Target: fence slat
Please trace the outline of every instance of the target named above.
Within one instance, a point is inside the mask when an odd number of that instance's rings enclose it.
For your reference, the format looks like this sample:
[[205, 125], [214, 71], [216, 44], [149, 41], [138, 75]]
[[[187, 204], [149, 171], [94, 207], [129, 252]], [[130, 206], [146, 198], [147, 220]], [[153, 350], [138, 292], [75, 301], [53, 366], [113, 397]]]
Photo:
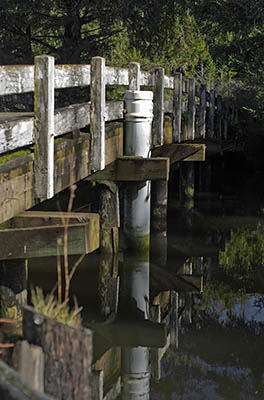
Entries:
[[191, 78], [189, 80], [189, 84], [188, 103], [188, 110], [189, 114], [188, 119], [188, 139], [193, 140], [194, 140], [195, 134], [195, 114], [196, 110], [195, 105], [195, 80]]
[[173, 143], [180, 143], [181, 141], [181, 124], [182, 102], [182, 75], [181, 73], [177, 73], [174, 77], [174, 84], [173, 105]]
[[154, 114], [153, 121], [153, 145], [163, 145], [163, 132], [164, 110], [164, 68], [157, 68], [155, 71], [155, 78], [154, 101], [154, 105], [153, 110]]
[[136, 91], [140, 90], [140, 64], [135, 62], [131, 62], [129, 66], [129, 90]]
[[55, 88], [58, 89], [70, 87], [86, 86], [90, 85], [90, 72], [91, 66], [89, 65], [74, 64], [66, 65], [56, 65], [55, 70]]
[[50, 56], [37, 56], [35, 59], [35, 85], [34, 120], [35, 150], [35, 194], [37, 198], [46, 199], [53, 197], [54, 193], [54, 118], [54, 58]]
[[90, 128], [92, 136], [92, 156], [91, 169], [95, 171], [104, 169], [105, 165], [105, 59], [101, 57], [93, 57], [91, 65], [91, 115]]
[[34, 65], [10, 65], [8, 66], [0, 66], [0, 95], [15, 94], [20, 93], [33, 92], [34, 88]]
[[206, 85], [202, 84], [200, 90], [200, 105], [199, 124], [200, 136], [204, 138], [205, 138], [206, 122]]

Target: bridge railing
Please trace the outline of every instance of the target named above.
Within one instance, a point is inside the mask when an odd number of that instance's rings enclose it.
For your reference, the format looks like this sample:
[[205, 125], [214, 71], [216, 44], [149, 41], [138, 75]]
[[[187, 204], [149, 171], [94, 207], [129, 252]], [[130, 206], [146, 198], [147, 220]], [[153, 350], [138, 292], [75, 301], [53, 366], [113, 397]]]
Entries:
[[[0, 95], [16, 95], [22, 93], [34, 92], [34, 113], [22, 113], [18, 114], [0, 113], [0, 155], [34, 144], [34, 169], [35, 197], [43, 199], [51, 198], [54, 194], [54, 139], [69, 132], [80, 129], [90, 125], [91, 139], [91, 171], [103, 170], [105, 166], [105, 122], [123, 119], [123, 100], [111, 102], [106, 102], [106, 85], [122, 85], [131, 90], [140, 90], [146, 88], [153, 88], [154, 96], [153, 145], [164, 145], [164, 113], [170, 114], [172, 118], [172, 142], [177, 143], [198, 138], [227, 139], [228, 126], [234, 113], [231, 106], [223, 102], [221, 96], [217, 96], [214, 90], [207, 91], [206, 86], [197, 82], [193, 79], [184, 80], [181, 73], [176, 73], [174, 77], [165, 76], [163, 68], [158, 68], [152, 73], [141, 71], [139, 63], [131, 63], [127, 69], [109, 67], [105, 65], [105, 60], [100, 57], [94, 57], [90, 65], [55, 65], [53, 56], [36, 56], [34, 65], [22, 65], [0, 66]], [[82, 104], [73, 104], [67, 107], [55, 109], [55, 89], [90, 86], [90, 101]], [[169, 90], [169, 96], [165, 100], [165, 89]]]

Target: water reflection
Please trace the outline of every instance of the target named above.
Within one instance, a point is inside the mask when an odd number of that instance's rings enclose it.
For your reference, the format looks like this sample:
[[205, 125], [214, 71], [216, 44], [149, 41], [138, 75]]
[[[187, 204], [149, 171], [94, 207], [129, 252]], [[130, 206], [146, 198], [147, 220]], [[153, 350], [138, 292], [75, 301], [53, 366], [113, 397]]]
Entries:
[[[203, 197], [191, 213], [184, 214], [178, 203], [172, 202], [169, 218], [168, 257], [152, 258], [153, 264], [126, 255], [117, 267], [113, 260], [99, 259], [98, 255], [88, 256], [73, 282], [72, 290], [80, 297], [79, 303], [86, 305], [86, 324], [94, 328], [94, 365], [97, 370], [104, 371], [104, 395], [108, 395], [122, 375], [122, 393], [119, 398], [135, 400], [141, 399], [263, 399], [264, 367], [262, 351], [264, 338], [263, 255], [263, 216], [246, 216], [244, 207], [240, 206], [237, 198], [230, 196], [226, 198], [214, 195], [211, 200], [209, 195]], [[205, 278], [203, 294], [199, 294], [197, 283], [202, 274]], [[183, 281], [187, 275], [191, 281]]]

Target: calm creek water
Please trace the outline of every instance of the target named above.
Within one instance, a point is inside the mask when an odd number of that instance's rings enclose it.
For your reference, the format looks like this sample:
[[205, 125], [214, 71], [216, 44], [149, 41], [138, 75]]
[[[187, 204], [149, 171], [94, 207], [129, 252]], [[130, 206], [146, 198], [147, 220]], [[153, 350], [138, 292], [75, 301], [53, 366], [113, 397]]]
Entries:
[[[141, 397], [136, 394], [122, 398], [134, 400], [141, 399], [187, 400], [199, 399], [264, 399], [264, 273], [264, 173], [256, 171], [252, 172], [245, 171], [242, 164], [238, 164], [236, 168], [227, 163], [224, 172], [216, 168], [213, 175], [213, 187], [210, 193], [198, 193], [193, 211], [186, 212], [180, 207], [177, 195], [174, 191], [170, 192], [168, 227], [168, 260], [164, 270], [170, 272], [182, 272], [185, 264], [194, 275], [202, 273], [204, 277], [204, 291], [202, 295], [198, 294], [186, 295], [192, 310], [188, 314], [186, 305], [182, 312], [178, 349], [170, 347], [161, 359], [161, 377], [159, 381], [151, 380], [149, 393]], [[89, 321], [98, 319], [99, 303], [97, 290], [98, 284], [98, 254], [88, 255], [80, 267], [72, 284], [72, 292], [76, 294], [79, 303], [84, 306], [84, 320]], [[54, 267], [54, 260], [34, 260], [29, 269], [29, 278], [32, 283], [40, 285], [50, 290], [56, 280], [56, 271]], [[139, 357], [141, 366], [146, 362], [145, 358], [150, 357], [146, 347], [134, 348], [125, 355], [125, 369], [129, 359], [132, 364]], [[184, 307], [184, 296], [180, 295], [180, 309]], [[135, 366], [130, 366], [132, 373]], [[142, 352], [139, 356], [136, 349]]]

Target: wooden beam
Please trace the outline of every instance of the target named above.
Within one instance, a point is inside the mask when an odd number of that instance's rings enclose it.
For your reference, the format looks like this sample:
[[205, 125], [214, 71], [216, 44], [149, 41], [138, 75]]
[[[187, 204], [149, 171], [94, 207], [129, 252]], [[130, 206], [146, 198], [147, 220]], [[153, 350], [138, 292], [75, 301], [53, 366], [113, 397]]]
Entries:
[[163, 145], [163, 136], [164, 114], [164, 68], [157, 68], [155, 71], [155, 79], [154, 100], [154, 104], [153, 115], [154, 113], [153, 122], [153, 145]]
[[182, 74], [177, 72], [174, 78], [174, 83], [173, 104], [173, 114], [172, 112], [173, 118], [173, 143], [180, 143], [181, 141], [181, 129], [182, 129], [181, 125], [182, 103]]
[[158, 323], [147, 320], [120, 320], [118, 319], [112, 323], [94, 324], [88, 324], [88, 328], [94, 331], [102, 337], [113, 346], [119, 346], [134, 347], [138, 346], [151, 347], [162, 347], [166, 344], [167, 332], [166, 325], [162, 323]]
[[187, 275], [189, 274], [180, 275], [166, 271], [165, 269], [158, 266], [152, 263], [151, 268], [151, 277], [150, 282], [151, 290], [154, 294], [170, 290], [181, 293], [181, 292], [185, 293], [186, 292], [193, 293], [191, 292], [200, 293], [203, 291], [203, 275]]
[[[56, 256], [57, 252], [57, 241], [59, 238], [63, 242], [65, 227], [61, 218], [70, 218], [68, 230], [68, 255], [79, 254], [88, 254], [99, 248], [99, 215], [87, 213], [64, 213], [54, 212], [50, 213], [44, 212], [26, 212], [13, 219], [10, 223], [14, 227], [0, 230], [0, 259], [5, 260], [11, 259]], [[60, 248], [61, 255], [63, 253], [63, 244]]]
[[34, 165], [35, 181], [35, 196], [40, 199], [48, 199], [54, 196], [54, 131], [55, 133], [54, 119], [54, 58], [50, 56], [37, 56], [35, 59], [35, 74], [34, 103], [34, 135], [36, 144], [35, 147], [35, 160]]
[[195, 80], [191, 78], [189, 80], [188, 105], [188, 111], [189, 115], [188, 120], [188, 139], [193, 140], [194, 140], [195, 134], [195, 111], [196, 113], [195, 104]]
[[[205, 144], [171, 144], [155, 148], [152, 152], [152, 157], [170, 157], [170, 164], [177, 162], [182, 161], [186, 159], [186, 161], [205, 161]], [[197, 156], [192, 159], [190, 157], [197, 153]]]
[[140, 64], [136, 62], [133, 62], [129, 64], [129, 90], [131, 90], [135, 91], [140, 90]]
[[202, 145], [200, 150], [199, 150], [193, 154], [185, 158], [183, 161], [205, 161], [206, 155], [206, 146], [204, 145]]
[[105, 180], [120, 181], [135, 181], [158, 180], [169, 180], [169, 159], [164, 157], [146, 158], [135, 156], [123, 156], [125, 157], [120, 157], [114, 162], [107, 166], [103, 171], [99, 171], [86, 178], [86, 180], [91, 181]]

